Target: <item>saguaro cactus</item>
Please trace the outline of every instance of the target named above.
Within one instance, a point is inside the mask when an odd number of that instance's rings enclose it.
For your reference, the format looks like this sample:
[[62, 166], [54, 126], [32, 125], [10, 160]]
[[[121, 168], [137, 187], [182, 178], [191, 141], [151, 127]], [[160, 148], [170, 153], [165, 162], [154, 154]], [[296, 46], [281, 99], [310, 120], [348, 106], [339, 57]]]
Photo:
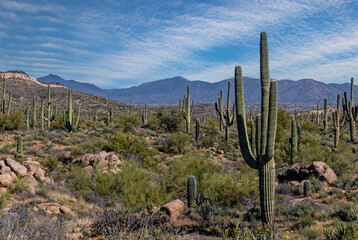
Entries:
[[256, 145], [257, 153], [257, 157], [253, 154], [248, 140], [248, 136], [246, 126], [245, 105], [241, 65], [235, 68], [235, 91], [237, 119], [237, 124], [240, 148], [244, 159], [249, 166], [258, 170], [259, 174], [260, 201], [261, 211], [261, 217], [263, 224], [267, 224], [273, 227], [274, 223], [275, 191], [275, 172], [274, 149], [277, 124], [277, 81], [270, 81], [267, 42], [267, 36], [265, 32], [261, 32], [260, 51], [261, 93], [261, 123], [260, 130], [257, 128], [258, 135], [260, 135], [260, 144]]
[[37, 122], [36, 109], [36, 98], [37, 97], [33, 96], [33, 113], [32, 118], [33, 116], [32, 123], [32, 128], [35, 129], [36, 127]]
[[310, 195], [311, 191], [311, 182], [309, 180], [305, 180], [303, 185], [304, 195], [306, 197]]
[[328, 123], [328, 119], [327, 112], [328, 112], [327, 109], [327, 98], [325, 98], [324, 103], [324, 116], [323, 120], [324, 130], [325, 133], [327, 130]]
[[44, 100], [42, 97], [41, 102], [41, 128], [43, 131], [44, 127]]
[[200, 121], [198, 118], [196, 121], [195, 136], [196, 141], [197, 145], [199, 143], [200, 133]]
[[30, 127], [29, 112], [30, 112], [29, 108], [29, 104], [27, 104], [26, 113], [26, 121], [25, 119], [26, 123], [26, 128], [28, 131]]
[[1, 110], [4, 115], [6, 111], [5, 107], [6, 95], [6, 80], [4, 76], [3, 79], [3, 84], [1, 104]]
[[23, 154], [22, 139], [20, 135], [17, 138], [17, 145], [16, 152], [14, 154], [15, 159], [18, 160], [22, 158], [23, 156]]
[[220, 132], [222, 131], [223, 123], [224, 120], [223, 119], [221, 113], [222, 112], [224, 111], [223, 102], [223, 92], [221, 89], [220, 94], [220, 96], [218, 98], [218, 103], [215, 103], [215, 106], [216, 112], [218, 116], [219, 128]]
[[6, 112], [7, 115], [9, 115], [11, 110], [12, 96], [12, 92], [10, 92], [8, 104]]
[[320, 123], [320, 119], [319, 108], [319, 104], [317, 104], [316, 120], [316, 124], [319, 125]]
[[148, 123], [148, 113], [147, 104], [145, 104], [145, 107], [143, 111], [142, 120], [142, 124], [144, 125]]
[[197, 190], [197, 186], [195, 176], [190, 175], [188, 178], [187, 189], [187, 197], [188, 207], [191, 208], [196, 206], [196, 200]]
[[222, 91], [220, 92], [219, 105], [220, 105], [219, 108], [217, 103], [215, 103], [216, 112], [218, 113], [222, 126], [223, 125], [225, 129], [225, 142], [228, 143], [229, 135], [229, 129], [233, 124], [234, 120], [235, 104], [233, 107], [232, 113], [230, 110], [230, 89], [231, 83], [232, 82], [228, 81], [228, 88], [227, 103], [226, 114], [224, 113], [223, 102]]
[[342, 122], [340, 119], [340, 94], [338, 94], [337, 97], [337, 105], [336, 109], [333, 114], [332, 117], [333, 121], [333, 125], [332, 130], [333, 130], [335, 134], [334, 135], [334, 148], [337, 148], [338, 146], [339, 139], [340, 125], [343, 125], [345, 121], [345, 113], [343, 116]]
[[79, 122], [80, 114], [80, 108], [78, 108], [77, 112], [73, 112], [72, 105], [72, 90], [69, 89], [68, 92], [68, 109], [65, 113], [64, 111], [64, 119], [65, 127], [68, 131], [69, 132], [76, 130]]
[[45, 118], [47, 121], [47, 127], [50, 127], [51, 125], [51, 118], [52, 114], [51, 107], [51, 92], [50, 85], [48, 85], [48, 96], [47, 111], [47, 118]]
[[291, 147], [291, 163], [292, 165], [297, 152], [297, 130], [296, 121], [294, 117], [292, 118], [291, 131], [291, 137], [289, 141], [290, 141]]
[[355, 79], [351, 78], [351, 95], [349, 101], [347, 105], [347, 95], [345, 91], [342, 103], [343, 107], [343, 110], [345, 113], [346, 120], [349, 122], [350, 126], [350, 130], [351, 142], [355, 143], [356, 141], [356, 124], [358, 113], [358, 106], [354, 106], [354, 80]]
[[187, 89], [187, 96], [184, 96], [183, 103], [183, 111], [182, 109], [184, 119], [186, 120], [186, 129], [188, 134], [190, 134], [190, 130], [191, 118], [193, 110], [194, 105], [194, 101], [192, 101], [192, 105], [190, 107], [190, 87], [188, 84]]

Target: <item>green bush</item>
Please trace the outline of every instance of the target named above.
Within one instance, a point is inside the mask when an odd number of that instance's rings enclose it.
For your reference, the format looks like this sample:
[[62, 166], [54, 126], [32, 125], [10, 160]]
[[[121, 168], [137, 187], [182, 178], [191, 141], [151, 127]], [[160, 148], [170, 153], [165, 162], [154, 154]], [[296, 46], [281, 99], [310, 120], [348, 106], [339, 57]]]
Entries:
[[107, 139], [108, 139], [108, 143], [107, 146], [108, 150], [116, 151], [118, 153], [125, 155], [137, 155], [145, 161], [147, 158], [151, 158], [157, 154], [156, 150], [152, 148], [149, 148], [147, 142], [143, 139], [129, 133], [124, 133], [119, 131], [114, 135], [109, 135]]
[[180, 111], [177, 111], [177, 109], [173, 109], [169, 114], [167, 111], [164, 107], [160, 107], [153, 113], [151, 118], [149, 120], [149, 128], [156, 131], [163, 133], [168, 132], [172, 133], [177, 132], [179, 131], [181, 123], [183, 122], [183, 117]]
[[18, 111], [11, 111], [9, 115], [0, 113], [0, 129], [3, 131], [10, 131], [22, 129], [25, 127], [24, 119], [24, 115], [22, 112]]
[[188, 135], [184, 133], [171, 133], [173, 134], [168, 134], [167, 140], [167, 144], [165, 148], [165, 151], [171, 153], [177, 154], [181, 154], [185, 152], [186, 148], [187, 147], [189, 143], [188, 139]]
[[115, 181], [115, 177], [113, 173], [109, 172], [107, 173], [103, 173], [103, 171], [99, 170], [95, 172], [95, 182], [94, 191], [103, 196], [107, 196], [111, 194], [115, 193], [117, 185]]
[[10, 154], [11, 148], [12, 148], [12, 144], [5, 144], [0, 150], [1, 153], [6, 154]]
[[71, 150], [71, 158], [75, 158], [85, 154], [88, 153], [96, 154], [104, 149], [107, 143], [107, 141], [101, 138], [93, 138], [89, 140], [89, 141], [73, 147]]
[[60, 165], [59, 164], [58, 159], [56, 155], [51, 155], [50, 157], [45, 160], [41, 161], [41, 164], [45, 167], [51, 172], [59, 169]]
[[70, 177], [70, 185], [72, 188], [73, 189], [77, 191], [83, 191], [90, 190], [92, 186], [91, 183], [91, 179], [90, 177], [85, 170], [83, 170], [81, 166], [72, 166], [72, 169]]
[[135, 115], [131, 115], [121, 114], [120, 116], [120, 120], [119, 124], [120, 128], [124, 129], [125, 128], [134, 127], [136, 128], [140, 126], [142, 122], [139, 116]]
[[203, 146], [206, 147], [212, 147], [216, 141], [219, 135], [219, 125], [217, 121], [211, 118], [209, 118], [205, 123], [201, 125], [201, 129], [202, 133], [201, 140]]
[[143, 207], [150, 205], [160, 205], [164, 203], [168, 200], [168, 195], [164, 194], [162, 190], [160, 185], [154, 181], [154, 174], [141, 167], [135, 162], [131, 161], [127, 161], [123, 167], [122, 167], [120, 172], [116, 175], [119, 187], [120, 196], [126, 206], [130, 208]]

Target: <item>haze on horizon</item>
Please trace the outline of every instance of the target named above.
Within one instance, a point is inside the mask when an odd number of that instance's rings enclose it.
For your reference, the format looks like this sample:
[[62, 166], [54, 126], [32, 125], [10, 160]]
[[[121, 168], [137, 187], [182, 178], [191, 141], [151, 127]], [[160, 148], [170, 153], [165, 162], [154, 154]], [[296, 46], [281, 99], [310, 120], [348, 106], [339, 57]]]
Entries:
[[311, 78], [327, 83], [333, 82], [338, 83], [349, 82], [351, 77], [358, 77], [358, 1], [323, 0], [309, 1], [278, 0], [274, 1], [185, 1], [156, 1], [152, 0], [128, 1], [100, 0], [90, 1], [50, 1], [46, 0], [16, 1], [0, 0], [0, 71], [21, 70], [34, 77], [40, 77], [51, 73], [69, 79], [93, 83], [103, 88], [121, 88], [140, 84], [144, 82], [178, 76], [182, 76], [188, 79], [214, 82], [233, 77], [234, 65], [242, 65], [244, 76], [259, 78], [259, 35], [261, 31], [266, 31], [268, 35], [271, 78], [296, 80], [304, 78]]

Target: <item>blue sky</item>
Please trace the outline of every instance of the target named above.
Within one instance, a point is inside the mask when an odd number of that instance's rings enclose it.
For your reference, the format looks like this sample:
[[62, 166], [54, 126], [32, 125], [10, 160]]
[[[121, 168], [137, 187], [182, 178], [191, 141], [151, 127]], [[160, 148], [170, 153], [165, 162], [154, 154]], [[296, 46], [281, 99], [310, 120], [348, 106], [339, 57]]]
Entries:
[[262, 30], [268, 33], [271, 78], [278, 79], [293, 79], [311, 78], [328, 83], [333, 82], [349, 82], [351, 76], [358, 78], [358, 1], [331, 0], [297, 1], [284, 0], [246, 1], [228, 1], [224, 0], [186, 1], [133, 0], [129, 1], [101, 0], [97, 1], [71, 0], [51, 1], [47, 0], [29, 1], [14, 1], [0, 0], [0, 71], [15, 70], [22, 70], [34, 77], [56, 74], [64, 78], [93, 83], [104, 88], [120, 88], [169, 77], [182, 76], [192, 80], [201, 80], [214, 82], [233, 77], [235, 65], [242, 65], [244, 76], [259, 77], [259, 35]]

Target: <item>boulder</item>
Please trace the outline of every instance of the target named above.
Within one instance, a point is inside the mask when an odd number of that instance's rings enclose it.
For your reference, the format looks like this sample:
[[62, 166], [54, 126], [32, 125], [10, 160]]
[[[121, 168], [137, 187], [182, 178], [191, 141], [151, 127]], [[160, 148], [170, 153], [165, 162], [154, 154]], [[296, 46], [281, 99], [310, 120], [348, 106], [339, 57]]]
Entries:
[[64, 214], [72, 215], [73, 217], [74, 214], [71, 210], [71, 209], [65, 206], [61, 206], [60, 208], [60, 212]]
[[38, 168], [35, 174], [34, 175], [35, 178], [39, 181], [43, 183], [46, 181], [45, 172], [42, 168]]
[[55, 214], [59, 214], [61, 213], [60, 210], [61, 205], [57, 203], [43, 203], [38, 205], [38, 208], [41, 209], [47, 213], [47, 211], [51, 211], [50, 212]]
[[8, 167], [10, 167], [11, 170], [17, 174], [22, 177], [26, 175], [27, 173], [27, 168], [23, 166], [18, 162], [10, 158], [6, 158], [5, 163]]
[[6, 166], [2, 168], [1, 171], [1, 175], [9, 175], [11, 176], [13, 181], [17, 180], [18, 179], [15, 173], [11, 171], [12, 170], [8, 167]]
[[39, 168], [42, 168], [42, 166], [39, 162], [35, 161], [25, 161], [21, 164], [27, 168], [27, 174], [33, 175], [37, 172]]
[[7, 188], [11, 186], [13, 182], [13, 181], [12, 177], [8, 174], [4, 174], [6, 175], [0, 175], [0, 186], [3, 187]]
[[32, 175], [29, 174], [24, 177], [26, 179], [27, 191], [31, 194], [36, 194], [36, 191], [38, 184], [37, 180], [35, 179], [33, 175]]
[[337, 177], [333, 170], [326, 164], [323, 162], [316, 161], [309, 165], [305, 165], [304, 163], [297, 163], [291, 166], [286, 172], [286, 174], [279, 174], [276, 178], [280, 181], [278, 182], [294, 182], [296, 181], [300, 183], [305, 180], [308, 180], [311, 176], [315, 176], [320, 179], [332, 185], [333, 184], [337, 181]]

